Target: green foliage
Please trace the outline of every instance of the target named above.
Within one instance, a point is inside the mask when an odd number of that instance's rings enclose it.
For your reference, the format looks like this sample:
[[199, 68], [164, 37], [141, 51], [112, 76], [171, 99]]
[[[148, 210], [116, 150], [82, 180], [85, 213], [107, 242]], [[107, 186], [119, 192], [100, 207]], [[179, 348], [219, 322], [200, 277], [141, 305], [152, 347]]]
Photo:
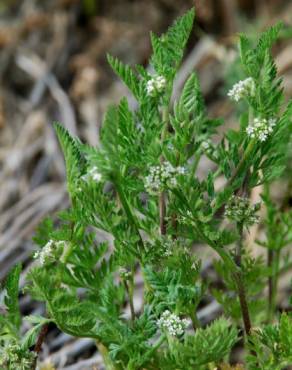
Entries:
[[225, 319], [221, 318], [216, 320], [209, 326], [204, 329], [198, 329], [194, 335], [190, 336], [186, 336], [183, 342], [175, 341], [172, 345], [171, 353], [167, 355], [166, 360], [169, 369], [195, 369], [193, 368], [203, 369], [202, 365], [214, 362], [219, 362], [227, 355], [228, 355], [231, 349], [238, 340], [236, 329], [230, 325], [230, 323]]
[[159, 37], [152, 33], [151, 34], [151, 39], [153, 51], [153, 54], [151, 59], [151, 63], [157, 73], [163, 75], [169, 79], [173, 79], [177, 69], [180, 64], [182, 59], [185, 46], [189, 37], [189, 35], [193, 26], [194, 14], [194, 10], [192, 9], [180, 18], [170, 27], [166, 33]]
[[5, 284], [6, 294], [4, 300], [5, 305], [7, 309], [7, 318], [8, 322], [12, 324], [13, 327], [18, 331], [20, 327], [21, 320], [18, 301], [18, 288], [20, 276], [21, 268], [21, 264], [17, 264], [12, 270], [8, 276]]
[[66, 163], [67, 178], [67, 182], [69, 194], [73, 197], [75, 192], [76, 186], [76, 180], [82, 173], [84, 169], [85, 165], [85, 160], [80, 150], [78, 141], [72, 138], [63, 126], [58, 123], [55, 123], [54, 126], [59, 139], [60, 143], [62, 147]]
[[254, 369], [271, 370], [281, 370], [292, 364], [292, 318], [286, 314], [282, 314], [278, 325], [269, 325], [255, 332], [252, 336], [250, 346], [252, 350], [256, 351], [257, 357], [253, 356], [249, 356], [247, 360], [249, 369], [254, 370]]
[[140, 83], [138, 78], [129, 66], [125, 65], [120, 61], [118, 59], [108, 55], [108, 61], [112, 68], [130, 90], [137, 99], [139, 99], [140, 95]]
[[[231, 89], [228, 96], [238, 103], [241, 114], [238, 125], [224, 133], [216, 131], [223, 122], [221, 118], [209, 118], [197, 75], [193, 72], [186, 81], [178, 99], [172, 103], [173, 85], [193, 23], [194, 9], [179, 18], [162, 36], [151, 35], [153, 53], [150, 61], [152, 73], [139, 66], [131, 67], [108, 55], [109, 63], [137, 100], [137, 108], [133, 111], [124, 97], [117, 106], [111, 105], [105, 114], [98, 148], [83, 144], [56, 122], [55, 129], [65, 157], [70, 207], [59, 213], [57, 222], [47, 219], [41, 224], [35, 236], [37, 263], [28, 273], [26, 289], [34, 299], [44, 302], [46, 306], [46, 317], [29, 317], [32, 328], [20, 337], [21, 321], [18, 304], [18, 286], [20, 267], [16, 266], [7, 278], [5, 300], [6, 314], [0, 317], [2, 365], [9, 369], [26, 369], [34, 358], [29, 349], [35, 342], [41, 327], [50, 322], [69, 335], [94, 339], [108, 369], [159, 369], [206, 370], [219, 367], [227, 361], [234, 346], [243, 334], [248, 369], [280, 369], [291, 361], [291, 318], [283, 313], [278, 324], [270, 325], [277, 319], [277, 291], [279, 275], [291, 267], [289, 256], [283, 253], [292, 240], [291, 211], [278, 209], [270, 195], [271, 181], [280, 177], [287, 166], [291, 144], [291, 102], [285, 106], [282, 86], [271, 53], [272, 44], [276, 41], [281, 25], [276, 25], [263, 33], [255, 47], [247, 36], [240, 35], [241, 73], [234, 70], [237, 77], [246, 78]], [[263, 223], [265, 236], [257, 242], [268, 251], [268, 264], [261, 258], [256, 258], [246, 250], [245, 235], [259, 218], [256, 214], [260, 206], [251, 204], [248, 196], [251, 189], [264, 183], [263, 201], [268, 212]], [[199, 308], [211, 299], [219, 301], [225, 314], [204, 327]], [[206, 261], [202, 257], [209, 246], [220, 258], [210, 266], [221, 280], [215, 285], [211, 274], [206, 277]], [[198, 164], [207, 156], [215, 169], [203, 178], [197, 174]], [[143, 303], [136, 304], [136, 271], [141, 274], [143, 281]], [[265, 292], [267, 282], [270, 290], [268, 301]], [[254, 325], [262, 328], [256, 332]]]
[[19, 284], [21, 269], [21, 265], [17, 264], [10, 272], [6, 280], [3, 293], [4, 293], [5, 314], [1, 314], [0, 319], [0, 365], [2, 370], [31, 370], [33, 364], [36, 356], [35, 352], [29, 350], [35, 343], [39, 332], [42, 326], [51, 321], [47, 319], [33, 316], [23, 318], [27, 321], [34, 325], [29, 330], [24, 333], [21, 330], [21, 326], [22, 322], [18, 299], [19, 291]]
[[[248, 299], [248, 303], [250, 314], [252, 321], [255, 325], [264, 321], [266, 312], [265, 311], [266, 301], [263, 297], [263, 292], [265, 288], [267, 279], [269, 275], [269, 271], [264, 263], [262, 258], [253, 258], [247, 254], [242, 257], [242, 271], [243, 277], [242, 277]], [[222, 306], [226, 314], [240, 324], [241, 320], [241, 310], [239, 300], [237, 297], [237, 289], [236, 282], [233, 275], [227, 270], [222, 262], [220, 261], [215, 263], [215, 269], [218, 274], [225, 283], [225, 290], [213, 289], [212, 292], [217, 300]]]

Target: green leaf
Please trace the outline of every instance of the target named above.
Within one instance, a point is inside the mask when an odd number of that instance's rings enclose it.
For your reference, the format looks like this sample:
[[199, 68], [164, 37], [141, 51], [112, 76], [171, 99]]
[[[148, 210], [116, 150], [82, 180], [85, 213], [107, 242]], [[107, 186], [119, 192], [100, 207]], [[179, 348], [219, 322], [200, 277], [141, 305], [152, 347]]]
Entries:
[[25, 320], [33, 324], [34, 324], [34, 326], [26, 332], [21, 341], [22, 343], [22, 347], [24, 350], [28, 349], [34, 345], [36, 343], [37, 337], [43, 325], [47, 324], [51, 322], [51, 320], [40, 316], [28, 316], [23, 319]]
[[176, 71], [182, 59], [184, 50], [192, 28], [195, 13], [193, 9], [192, 9], [175, 21], [173, 25], [169, 28], [167, 32], [160, 37], [159, 38], [152, 33], [151, 35], [151, 39], [153, 50], [153, 54], [151, 60], [156, 72], [170, 79], [173, 79], [175, 71]]
[[195, 368], [195, 366], [199, 366], [213, 362], [219, 362], [229, 353], [234, 345], [238, 340], [236, 328], [231, 325], [227, 319], [221, 318], [216, 320], [206, 328], [202, 329], [197, 329], [194, 335], [186, 335], [184, 342], [175, 342], [174, 347], [175, 357], [179, 368], [183, 363], [186, 368]]
[[124, 64], [116, 58], [115, 58], [110, 55], [107, 56], [108, 61], [112, 68], [115, 72], [122, 80], [125, 84], [130, 90], [136, 99], [139, 100], [140, 94], [140, 82], [138, 78], [135, 74], [130, 67]]
[[19, 282], [21, 270], [21, 265], [17, 264], [11, 271], [8, 276], [5, 284], [6, 294], [4, 300], [8, 313], [7, 318], [15, 327], [17, 329], [19, 329], [21, 324], [21, 318], [20, 314], [18, 297], [19, 293]]
[[186, 82], [182, 91], [178, 104], [186, 110], [189, 114], [192, 113], [195, 117], [199, 116], [203, 114], [205, 110], [204, 101], [200, 87], [198, 79], [195, 73], [192, 73]]
[[86, 161], [80, 149], [80, 145], [78, 141], [72, 137], [66, 129], [59, 123], [55, 122], [54, 127], [56, 132], [64, 154], [66, 164], [67, 180], [68, 190], [72, 197], [74, 193], [76, 181], [84, 171], [86, 165]]
[[260, 37], [257, 45], [256, 48], [258, 62], [260, 63], [264, 60], [266, 51], [267, 50], [271, 49], [272, 46], [277, 39], [278, 39], [280, 30], [283, 26], [283, 22], [278, 22], [276, 25], [272, 26], [262, 33]]

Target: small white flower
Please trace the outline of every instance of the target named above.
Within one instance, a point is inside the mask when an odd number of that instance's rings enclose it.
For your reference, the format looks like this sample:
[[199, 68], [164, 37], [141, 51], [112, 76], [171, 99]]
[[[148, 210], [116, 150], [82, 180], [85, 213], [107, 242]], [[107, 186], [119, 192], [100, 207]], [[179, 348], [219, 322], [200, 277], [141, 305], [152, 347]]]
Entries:
[[120, 276], [121, 278], [126, 280], [130, 279], [132, 275], [131, 271], [127, 271], [129, 270], [123, 268], [123, 269], [120, 270]]
[[243, 98], [251, 96], [251, 97], [255, 95], [255, 83], [253, 79], [254, 78], [249, 77], [244, 80], [242, 80], [237, 83], [232, 87], [227, 94], [231, 99], [237, 102]]
[[229, 200], [225, 208], [225, 216], [229, 219], [238, 223], [243, 223], [247, 226], [250, 226], [254, 224], [259, 222], [259, 216], [255, 213], [260, 209], [260, 204], [258, 203], [251, 205], [248, 198], [236, 196], [234, 194]]
[[206, 150], [210, 148], [210, 142], [206, 140], [201, 143], [202, 148]]
[[273, 131], [274, 126], [276, 125], [277, 121], [275, 118], [268, 118], [270, 119], [256, 117], [258, 118], [254, 118], [253, 124], [249, 124], [246, 129], [246, 131], [249, 137], [253, 139], [255, 138], [262, 142], [264, 142], [269, 136]]
[[156, 76], [154, 77], [148, 81], [147, 80], [146, 89], [147, 95], [152, 96], [152, 97], [163, 92], [166, 86], [166, 81], [165, 77], [161, 76]]
[[97, 167], [95, 166], [93, 166], [85, 175], [80, 178], [86, 182], [93, 181], [100, 182], [102, 178], [102, 176], [98, 171]]
[[162, 329], [166, 331], [172, 336], [181, 336], [189, 325], [189, 321], [186, 319], [181, 319], [176, 315], [172, 313], [168, 310], [164, 311], [160, 318], [157, 322], [157, 326]]
[[64, 241], [57, 241], [49, 240], [45, 246], [39, 251], [35, 252], [33, 257], [37, 259], [38, 258], [41, 265], [43, 266], [49, 260], [54, 260], [56, 255], [56, 252], [60, 250], [60, 248], [64, 248], [66, 246], [66, 242]]
[[166, 257], [169, 257], [173, 255], [173, 253], [170, 249], [166, 249], [163, 255]]
[[149, 175], [145, 177], [145, 187], [148, 192], [152, 194], [156, 194], [162, 190], [167, 187], [173, 188], [177, 186], [177, 176], [183, 175], [186, 173], [186, 169], [182, 166], [176, 167], [172, 166], [172, 164], [168, 162], [164, 162], [159, 166], [154, 166], [150, 167], [149, 171]]
[[191, 269], [196, 270], [198, 269], [198, 266], [194, 261], [191, 266]]

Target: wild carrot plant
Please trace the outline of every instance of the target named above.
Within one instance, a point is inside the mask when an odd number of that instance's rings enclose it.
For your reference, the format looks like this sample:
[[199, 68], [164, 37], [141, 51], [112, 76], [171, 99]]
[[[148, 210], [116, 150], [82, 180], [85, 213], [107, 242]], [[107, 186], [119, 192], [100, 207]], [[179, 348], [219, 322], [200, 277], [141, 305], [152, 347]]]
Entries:
[[[262, 34], [255, 45], [243, 34], [238, 39], [243, 78], [235, 83], [227, 94], [240, 114], [236, 126], [224, 133], [219, 142], [214, 140], [218, 127], [224, 123], [220, 118], [209, 118], [196, 74], [192, 73], [186, 81], [179, 98], [172, 102], [173, 85], [193, 23], [195, 11], [191, 10], [180, 18], [161, 37], [151, 33], [152, 53], [149, 70], [137, 65], [133, 69], [110, 55], [108, 60], [113, 69], [131, 91], [137, 102], [137, 108], [133, 111], [124, 97], [117, 106], [109, 106], [100, 132], [101, 144], [97, 147], [90, 147], [71, 135], [57, 122], [55, 127], [66, 161], [68, 193], [71, 203], [70, 208], [60, 213], [57, 225], [50, 218], [44, 221], [35, 236], [37, 265], [29, 271], [26, 289], [34, 299], [45, 302], [46, 312], [45, 316], [24, 318], [32, 323], [30, 331], [23, 336], [17, 298], [20, 267], [16, 266], [7, 279], [4, 304], [7, 310], [0, 318], [1, 369], [29, 369], [35, 366], [47, 323], [53, 323], [63, 332], [76, 337], [93, 338], [108, 370], [165, 369], [191, 370], [231, 369], [233, 346], [244, 346], [243, 369], [282, 369], [292, 363], [292, 316], [288, 313], [278, 313], [277, 290], [280, 274], [292, 266], [285, 249], [292, 241], [292, 211], [276, 206], [270, 191], [271, 183], [284, 173], [291, 148], [291, 123], [292, 103], [284, 103], [282, 83], [271, 54], [271, 48], [281, 29], [281, 24], [272, 27]], [[212, 266], [223, 282], [220, 289], [211, 286], [202, 269], [202, 262], [197, 243], [213, 250], [218, 257]], [[256, 242], [267, 251], [267, 260], [256, 257], [246, 247], [246, 236], [252, 226], [259, 221], [264, 228], [266, 237]], [[198, 314], [206, 296], [220, 303], [224, 313], [206, 325]], [[208, 173], [205, 179], [198, 178], [197, 171], [200, 160], [205, 156], [214, 163], [216, 170]], [[263, 189], [261, 202], [254, 204], [250, 201], [250, 191], [260, 185]], [[138, 306], [136, 278], [139, 274], [143, 281], [143, 300]], [[224, 179], [224, 186], [218, 187], [218, 178]], [[100, 241], [100, 230], [107, 237]], [[261, 218], [260, 209], [266, 209]]]

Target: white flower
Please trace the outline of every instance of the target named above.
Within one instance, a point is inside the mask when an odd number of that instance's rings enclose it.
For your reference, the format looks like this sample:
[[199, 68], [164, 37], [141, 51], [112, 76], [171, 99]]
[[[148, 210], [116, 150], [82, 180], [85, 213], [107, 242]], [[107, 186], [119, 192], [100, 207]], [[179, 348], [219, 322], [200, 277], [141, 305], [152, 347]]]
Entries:
[[210, 148], [211, 144], [210, 145], [210, 141], [206, 140], [201, 143], [202, 148], [206, 150]]
[[212, 140], [207, 139], [203, 141], [202, 140], [201, 145], [202, 151], [208, 155], [212, 155], [214, 151], [215, 150], [212, 142], [210, 141]]
[[123, 268], [123, 269], [120, 270], [120, 276], [121, 278], [126, 280], [130, 279], [132, 275], [131, 271], [129, 271]]
[[96, 166], [93, 166], [86, 174], [81, 177], [81, 179], [87, 182], [91, 180], [93, 181], [100, 182], [102, 178], [102, 176], [98, 171], [98, 170]]
[[54, 260], [56, 256], [56, 252], [59, 251], [60, 248], [64, 248], [66, 244], [66, 242], [64, 241], [57, 241], [49, 240], [45, 246], [39, 251], [35, 252], [34, 257], [34, 258], [38, 258], [41, 265], [45, 265], [46, 262], [50, 259], [50, 260]]
[[250, 226], [254, 224], [259, 222], [259, 217], [256, 213], [260, 207], [260, 203], [258, 203], [251, 205], [249, 199], [244, 197], [241, 197], [233, 195], [229, 200], [225, 208], [225, 216], [229, 219], [238, 223], [243, 223], [247, 226]]
[[196, 270], [198, 269], [198, 266], [194, 261], [191, 266], [191, 269]]
[[247, 97], [256, 95], [255, 94], [255, 83], [253, 79], [254, 78], [249, 77], [244, 80], [242, 80], [237, 83], [232, 87], [227, 94], [231, 99], [237, 102], [241, 99]]
[[157, 322], [157, 326], [162, 329], [167, 331], [171, 336], [178, 336], [182, 335], [189, 324], [188, 320], [184, 319], [180, 319], [179, 316], [176, 315], [172, 313], [168, 310], [164, 311], [160, 318]]
[[273, 131], [273, 129], [276, 124], [277, 120], [274, 118], [268, 118], [270, 119], [256, 117], [258, 118], [255, 118], [253, 124], [249, 124], [246, 129], [246, 131], [249, 137], [253, 139], [255, 138], [262, 142], [264, 142]]
[[159, 166], [154, 166], [150, 167], [149, 171], [149, 175], [145, 179], [145, 188], [149, 193], [156, 194], [165, 188], [169, 187], [173, 188], [177, 186], [177, 176], [183, 175], [186, 173], [186, 169], [180, 166], [176, 167], [172, 166], [172, 164], [168, 162], [164, 162]]
[[151, 79], [147, 81], [146, 88], [147, 95], [154, 97], [155, 96], [163, 92], [166, 86], [166, 81], [165, 77], [161, 76], [156, 76]]

